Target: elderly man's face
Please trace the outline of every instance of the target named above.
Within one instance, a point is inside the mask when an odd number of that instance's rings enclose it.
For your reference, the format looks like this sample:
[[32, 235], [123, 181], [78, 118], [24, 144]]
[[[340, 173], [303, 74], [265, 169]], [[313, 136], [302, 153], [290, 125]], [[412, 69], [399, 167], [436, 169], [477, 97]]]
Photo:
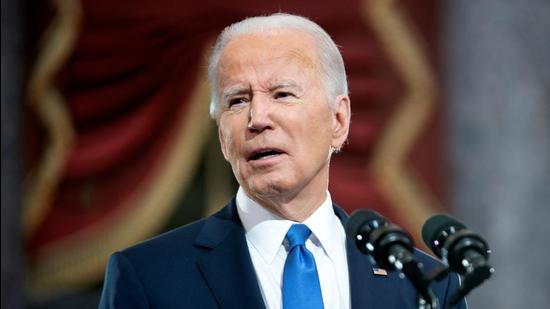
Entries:
[[329, 154], [331, 146], [340, 147], [347, 137], [349, 122], [349, 98], [340, 95], [334, 102], [335, 108], [330, 108], [320, 71], [316, 47], [312, 38], [301, 32], [285, 30], [266, 34], [245, 34], [231, 40], [223, 51], [218, 68], [219, 111], [217, 118], [221, 145], [224, 156], [230, 163], [237, 180], [250, 196], [261, 201], [280, 198], [291, 198], [299, 194], [319, 194], [322, 198], [328, 185]]

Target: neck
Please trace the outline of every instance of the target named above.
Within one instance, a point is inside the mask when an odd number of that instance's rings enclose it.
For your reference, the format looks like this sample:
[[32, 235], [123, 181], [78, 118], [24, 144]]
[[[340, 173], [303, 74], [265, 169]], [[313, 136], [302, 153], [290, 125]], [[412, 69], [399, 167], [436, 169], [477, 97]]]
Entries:
[[328, 178], [324, 183], [317, 185], [312, 188], [307, 188], [294, 192], [288, 192], [274, 196], [259, 196], [246, 192], [249, 197], [269, 211], [282, 218], [297, 222], [303, 222], [313, 214], [322, 204], [327, 199]]

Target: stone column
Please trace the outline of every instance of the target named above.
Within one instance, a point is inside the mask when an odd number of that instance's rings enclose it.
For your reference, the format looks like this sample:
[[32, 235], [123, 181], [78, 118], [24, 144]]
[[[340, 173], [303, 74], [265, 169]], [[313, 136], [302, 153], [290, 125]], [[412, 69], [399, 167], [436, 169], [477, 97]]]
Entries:
[[550, 10], [550, 2], [546, 0], [493, 0], [475, 1], [449, 0], [442, 15], [446, 88], [447, 115], [452, 174], [451, 182], [453, 191], [451, 201], [456, 213], [471, 229], [486, 237], [493, 250], [491, 260], [496, 272], [492, 280], [473, 291], [468, 298], [470, 308], [542, 308], [550, 305], [550, 261]]
[[23, 57], [22, 22], [20, 12], [20, 1], [14, 0], [2, 0], [1, 5], [1, 130], [1, 264], [1, 308], [24, 308], [23, 284], [20, 224], [21, 204], [21, 137], [20, 122], [22, 105]]

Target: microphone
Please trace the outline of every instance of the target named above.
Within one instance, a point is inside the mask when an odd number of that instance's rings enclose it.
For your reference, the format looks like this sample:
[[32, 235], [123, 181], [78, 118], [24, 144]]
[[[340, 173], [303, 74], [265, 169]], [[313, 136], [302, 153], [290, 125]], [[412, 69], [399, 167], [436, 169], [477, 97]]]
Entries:
[[413, 254], [414, 250], [414, 246], [412, 238], [409, 234], [395, 225], [389, 223], [388, 220], [376, 212], [371, 210], [360, 209], [355, 211], [348, 220], [345, 227], [347, 236], [357, 247], [362, 252], [370, 256], [374, 259], [378, 266], [391, 270], [400, 270], [409, 280], [415, 287], [421, 296], [419, 300], [419, 304], [428, 308], [437, 308], [437, 303], [435, 298], [428, 286], [429, 282], [425, 279], [423, 274], [420, 269], [422, 266], [415, 258]]
[[488, 262], [490, 251], [488, 244], [482, 237], [467, 229], [466, 226], [454, 218], [444, 214], [436, 214], [427, 220], [422, 229], [422, 237], [427, 246], [453, 270], [464, 277], [462, 284], [457, 292], [450, 299], [451, 304], [455, 304], [472, 290], [490, 277], [494, 271]]

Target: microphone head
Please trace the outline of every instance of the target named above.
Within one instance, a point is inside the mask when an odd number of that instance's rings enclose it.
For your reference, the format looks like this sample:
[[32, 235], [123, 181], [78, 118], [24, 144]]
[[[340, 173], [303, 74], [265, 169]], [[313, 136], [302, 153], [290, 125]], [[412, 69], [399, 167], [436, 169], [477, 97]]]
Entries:
[[466, 227], [460, 222], [454, 218], [448, 215], [444, 214], [436, 214], [429, 218], [423, 226], [422, 229], [422, 236], [423, 240], [434, 253], [440, 257], [440, 247], [445, 240], [449, 235], [443, 234], [452, 228], [456, 231], [466, 229]]
[[[393, 270], [403, 266], [397, 266], [395, 259], [404, 259], [400, 263], [406, 260], [409, 262], [412, 257], [414, 244], [409, 234], [398, 227], [392, 224], [385, 218], [378, 213], [371, 210], [361, 209], [354, 212], [347, 222], [345, 228], [348, 239], [353, 242], [360, 251], [370, 256], [378, 266], [386, 269]], [[390, 256], [394, 256], [391, 260]], [[397, 258], [393, 255], [399, 256]]]
[[375, 220], [384, 220], [382, 216], [378, 213], [376, 211], [364, 209], [359, 209], [354, 211], [346, 223], [345, 228], [346, 234], [348, 238], [354, 242], [356, 241], [356, 237], [359, 233], [361, 228], [363, 227], [365, 223]]

